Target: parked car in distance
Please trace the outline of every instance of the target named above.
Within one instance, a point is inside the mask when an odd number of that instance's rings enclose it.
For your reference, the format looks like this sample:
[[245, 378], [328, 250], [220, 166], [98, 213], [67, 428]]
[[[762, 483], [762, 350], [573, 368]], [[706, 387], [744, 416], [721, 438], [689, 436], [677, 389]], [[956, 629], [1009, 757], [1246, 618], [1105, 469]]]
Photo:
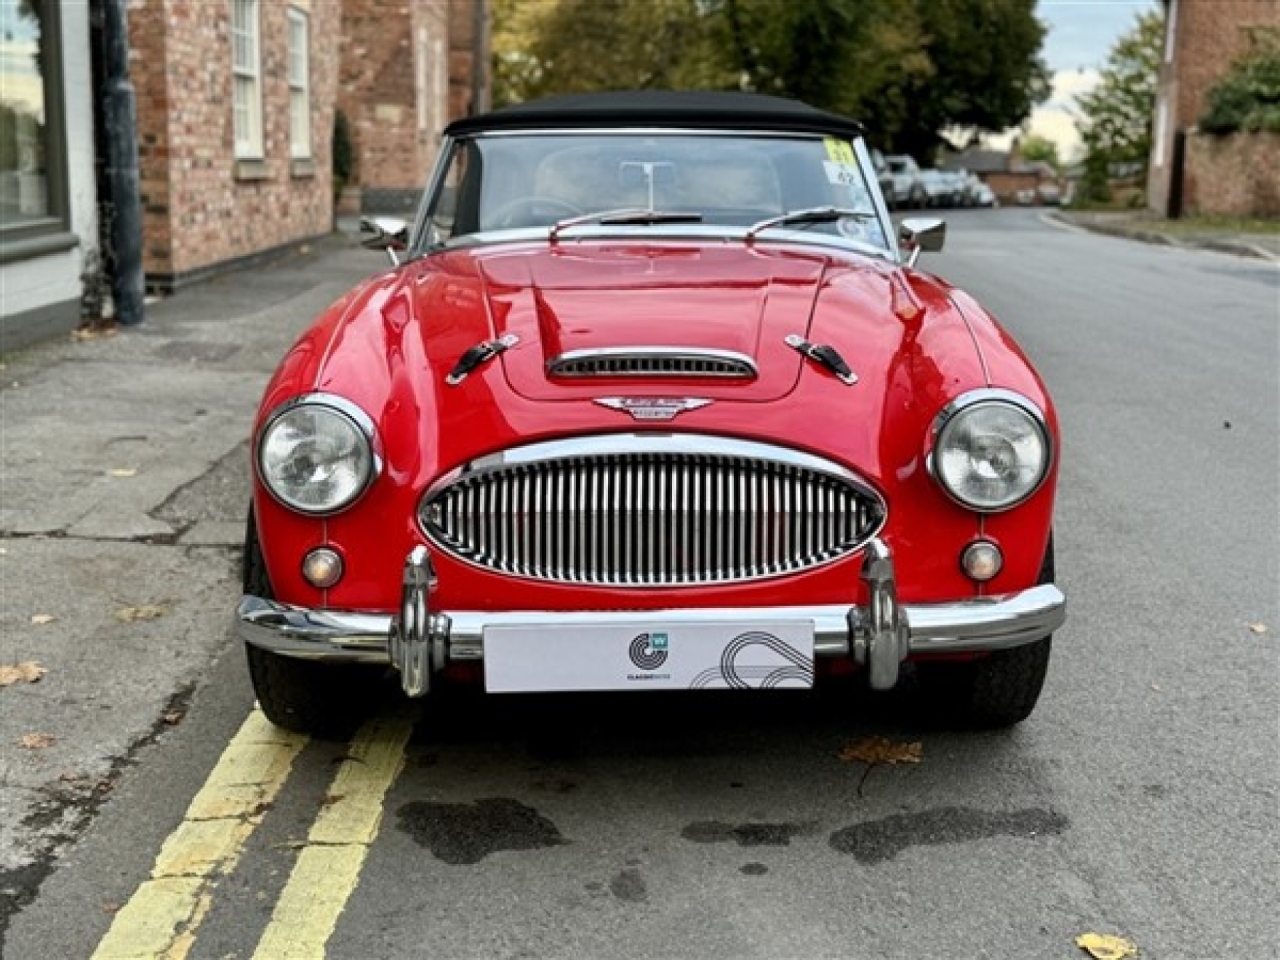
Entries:
[[912, 661], [927, 706], [961, 725], [1006, 726], [1027, 718], [1038, 699], [1066, 602], [1055, 581], [1052, 528], [1060, 437], [1046, 387], [1009, 336], [973, 298], [917, 267], [919, 254], [941, 250], [946, 228], [940, 219], [909, 218], [893, 229], [857, 122], [790, 101], [745, 94], [646, 92], [571, 96], [524, 104], [450, 124], [416, 222], [369, 221], [370, 245], [387, 249], [394, 264], [341, 297], [315, 320], [275, 369], [252, 427], [253, 489], [245, 542], [244, 592], [235, 620], [261, 710], [278, 726], [318, 734], [343, 731], [375, 697], [400, 696], [382, 681], [389, 670], [413, 698], [447, 683], [481, 683], [489, 693], [587, 691], [804, 689], [856, 670], [872, 690], [892, 689]]
[[891, 176], [893, 193], [889, 203], [895, 208], [911, 207], [916, 208], [924, 207], [928, 201], [928, 195], [921, 177], [921, 172], [915, 160], [907, 155], [891, 155], [884, 157]]
[[1060, 188], [1057, 183], [1049, 182], [1042, 182], [1037, 186], [1036, 193], [1039, 204], [1056, 206], [1062, 204], [1062, 193]]
[[925, 205], [930, 207], [943, 208], [954, 206], [957, 195], [957, 188], [955, 183], [944, 171], [933, 169], [927, 169], [920, 172], [920, 180], [926, 195]]
[[980, 207], [995, 207], [999, 205], [997, 198], [992, 188], [984, 182], [980, 181], [974, 188], [974, 205]]

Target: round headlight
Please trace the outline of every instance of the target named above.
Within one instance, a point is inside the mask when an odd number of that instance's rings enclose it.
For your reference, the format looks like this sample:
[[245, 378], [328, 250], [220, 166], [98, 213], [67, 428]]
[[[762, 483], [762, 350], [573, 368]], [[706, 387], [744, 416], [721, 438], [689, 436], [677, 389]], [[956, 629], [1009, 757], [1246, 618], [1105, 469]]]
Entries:
[[933, 452], [933, 467], [936, 477], [948, 494], [965, 506], [978, 511], [996, 511], [1009, 508], [1025, 500], [1037, 489], [1047, 473], [1050, 460], [1049, 439], [1042, 420], [1031, 407], [1006, 399], [981, 399], [956, 405], [953, 412], [941, 423]]
[[270, 492], [284, 504], [303, 513], [320, 514], [336, 512], [353, 502], [364, 490], [374, 473], [374, 459], [368, 432], [357, 423], [354, 416], [325, 403], [303, 401], [280, 412], [270, 420], [261, 437], [258, 455], [260, 477]]

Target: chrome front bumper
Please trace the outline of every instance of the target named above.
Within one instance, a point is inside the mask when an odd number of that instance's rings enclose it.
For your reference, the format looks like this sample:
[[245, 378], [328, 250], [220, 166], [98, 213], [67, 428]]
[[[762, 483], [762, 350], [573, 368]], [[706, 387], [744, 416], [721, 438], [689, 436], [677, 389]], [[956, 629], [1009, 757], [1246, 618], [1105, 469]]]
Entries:
[[891, 552], [880, 540], [872, 540], [865, 553], [861, 576], [869, 588], [867, 606], [820, 605], [737, 608], [692, 608], [656, 611], [450, 611], [432, 611], [430, 602], [436, 579], [426, 550], [418, 546], [406, 560], [399, 615], [305, 609], [247, 595], [243, 597], [236, 616], [236, 632], [246, 642], [281, 655], [334, 662], [390, 663], [400, 671], [403, 688], [411, 697], [426, 694], [432, 675], [450, 662], [483, 661], [483, 637], [486, 627], [601, 623], [648, 627], [658, 612], [666, 623], [739, 622], [745, 629], [764, 621], [811, 621], [815, 628], [815, 655], [828, 658], [848, 656], [867, 668], [873, 689], [891, 689], [897, 682], [900, 664], [910, 655], [988, 652], [1030, 643], [1052, 633], [1065, 619], [1065, 597], [1055, 585], [1042, 585], [1012, 594], [937, 604], [898, 604]]

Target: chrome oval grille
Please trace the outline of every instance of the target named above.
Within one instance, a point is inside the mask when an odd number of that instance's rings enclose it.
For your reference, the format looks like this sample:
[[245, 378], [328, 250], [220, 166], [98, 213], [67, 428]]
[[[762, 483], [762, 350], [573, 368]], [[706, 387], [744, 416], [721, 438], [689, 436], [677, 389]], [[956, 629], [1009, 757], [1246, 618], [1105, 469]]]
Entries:
[[681, 348], [646, 347], [570, 351], [551, 360], [548, 365], [550, 375], [565, 378], [600, 377], [658, 377], [756, 379], [758, 370], [750, 357], [730, 351], [708, 350], [689, 350]]
[[[856, 551], [882, 527], [885, 511], [879, 496], [839, 466], [772, 447], [702, 437], [663, 451], [661, 436], [635, 451], [608, 449], [548, 457], [499, 455], [495, 463], [474, 465], [425, 497], [420, 510], [420, 524], [436, 547], [477, 566], [517, 576], [564, 583], [632, 587], [722, 584], [778, 576], [815, 567]], [[713, 448], [752, 448], [748, 453], [719, 452]]]

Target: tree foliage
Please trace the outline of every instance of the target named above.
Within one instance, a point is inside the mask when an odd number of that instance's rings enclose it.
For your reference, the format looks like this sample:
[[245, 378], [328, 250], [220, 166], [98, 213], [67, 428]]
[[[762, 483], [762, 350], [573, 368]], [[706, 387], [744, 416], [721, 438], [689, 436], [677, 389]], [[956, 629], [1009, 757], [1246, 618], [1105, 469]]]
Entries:
[[555, 93], [627, 88], [740, 89], [789, 97], [862, 119], [880, 148], [928, 156], [946, 127], [993, 132], [1019, 123], [1048, 92], [1047, 73], [1038, 55], [1045, 28], [1034, 18], [1034, 0], [494, 0], [495, 103], [507, 103]]
[[1214, 134], [1266, 131], [1280, 133], [1280, 45], [1273, 45], [1259, 50], [1234, 62], [1226, 74], [1208, 91], [1206, 108], [1198, 122], [1200, 130]]
[[1023, 159], [1028, 162], [1045, 162], [1057, 170], [1060, 166], [1060, 160], [1057, 143], [1042, 135], [1036, 134], [1030, 134], [1021, 139], [1019, 146]]
[[1163, 14], [1155, 10], [1139, 14], [1133, 26], [1114, 45], [1102, 70], [1100, 82], [1091, 92], [1076, 97], [1083, 116], [1081, 133], [1086, 152], [1086, 165], [1091, 160], [1095, 168], [1102, 169], [1118, 164], [1136, 164], [1145, 169], [1151, 149], [1151, 132], [1164, 38]]

